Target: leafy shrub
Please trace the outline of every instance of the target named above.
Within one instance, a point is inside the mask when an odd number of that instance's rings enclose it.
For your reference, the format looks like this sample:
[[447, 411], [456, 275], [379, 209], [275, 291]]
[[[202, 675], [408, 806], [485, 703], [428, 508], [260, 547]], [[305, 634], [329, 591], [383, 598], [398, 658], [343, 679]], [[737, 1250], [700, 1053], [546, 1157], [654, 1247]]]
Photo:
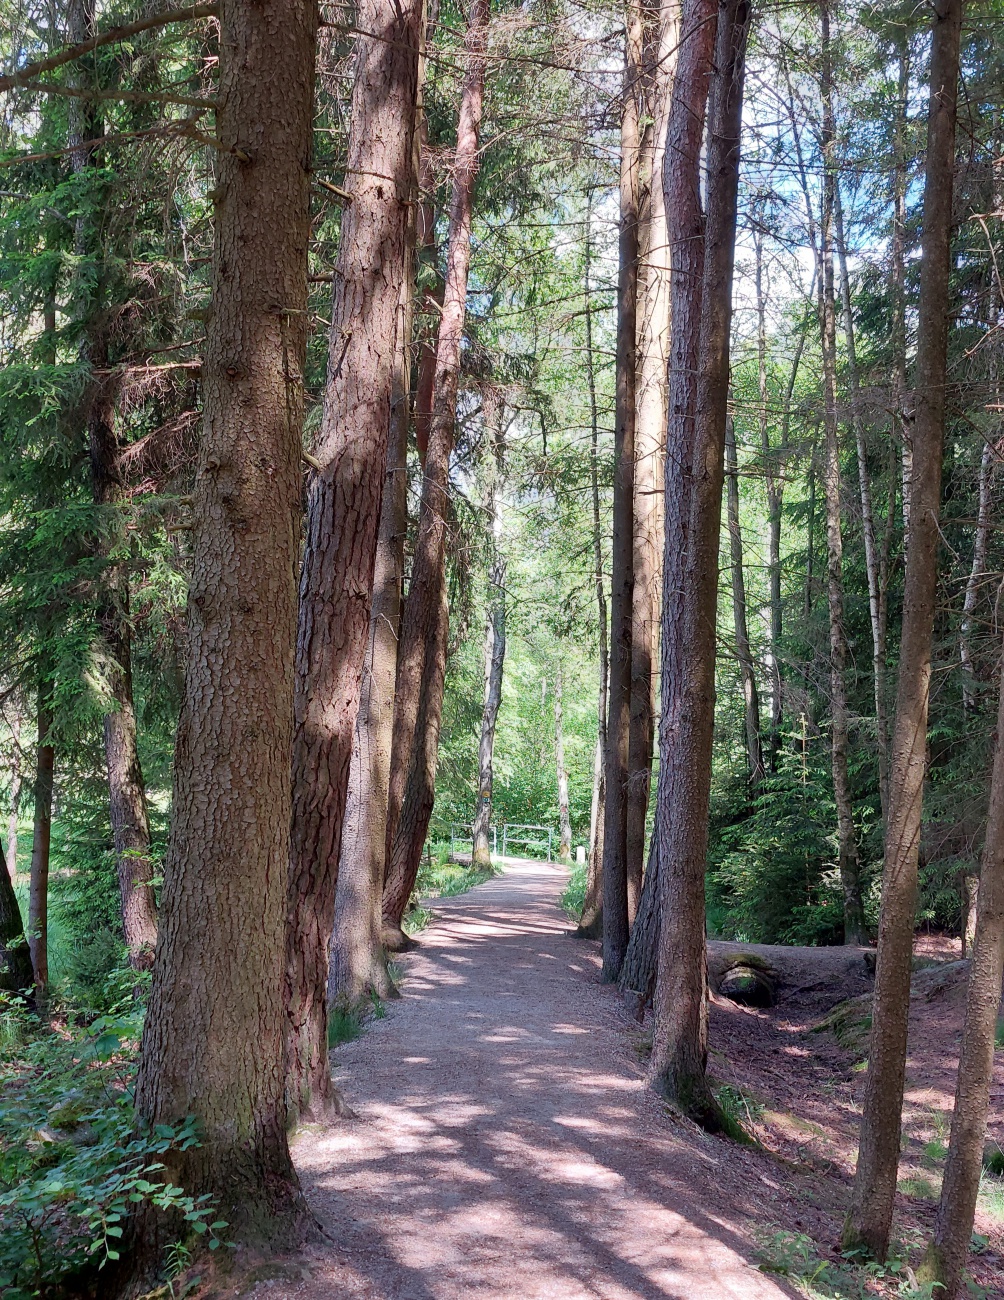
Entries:
[[23, 1011], [7, 1010], [22, 1019], [16, 1044], [11, 1041], [0, 1061], [0, 1291], [5, 1300], [52, 1296], [74, 1279], [116, 1260], [129, 1216], [142, 1204], [174, 1213], [182, 1233], [204, 1236], [212, 1250], [219, 1246], [223, 1221], [215, 1220], [210, 1197], [193, 1198], [164, 1178], [162, 1156], [171, 1151], [185, 1151], [198, 1144], [197, 1124], [191, 1118], [176, 1126], [157, 1126], [151, 1134], [137, 1134], [132, 1098], [133, 1051], [139, 1035], [140, 1015], [130, 1008], [116, 1017], [100, 1017], [86, 1032], [69, 1027], [57, 1032], [43, 1032]]

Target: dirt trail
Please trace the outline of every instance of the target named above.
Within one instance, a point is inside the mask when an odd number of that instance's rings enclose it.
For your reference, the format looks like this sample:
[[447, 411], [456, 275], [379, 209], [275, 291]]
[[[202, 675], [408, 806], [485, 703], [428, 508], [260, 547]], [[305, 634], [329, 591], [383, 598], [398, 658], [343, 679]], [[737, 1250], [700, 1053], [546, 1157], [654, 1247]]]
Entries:
[[633, 1031], [613, 991], [598, 984], [594, 947], [572, 939], [558, 901], [566, 873], [544, 864], [521, 863], [462, 897], [435, 902], [436, 921], [423, 933], [421, 949], [407, 957], [402, 998], [357, 1041], [338, 1049], [336, 1077], [359, 1119], [299, 1135], [294, 1152], [305, 1190], [330, 1242], [305, 1256], [303, 1280], [278, 1279], [255, 1288], [254, 1296], [306, 1300], [369, 1296], [376, 1300], [578, 1300], [589, 1296], [612, 1300], [763, 1300], [794, 1294], [751, 1264], [749, 1228], [732, 1200], [770, 1198], [776, 1185], [746, 1151], [675, 1127], [644, 1083]]

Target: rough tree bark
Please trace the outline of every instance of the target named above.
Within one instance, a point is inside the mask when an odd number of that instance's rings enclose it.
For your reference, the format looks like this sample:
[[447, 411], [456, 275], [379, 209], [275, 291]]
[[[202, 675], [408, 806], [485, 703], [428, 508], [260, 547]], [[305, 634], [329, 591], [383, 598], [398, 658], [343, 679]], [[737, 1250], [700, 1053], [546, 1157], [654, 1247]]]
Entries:
[[727, 487], [727, 523], [730, 545], [732, 600], [736, 653], [743, 690], [747, 766], [751, 794], [755, 792], [765, 776], [761, 736], [760, 709], [754, 663], [749, 638], [739, 501], [737, 452], [732, 418], [726, 422], [725, 443]]
[[592, 195], [590, 191], [587, 207], [584, 246], [584, 318], [586, 351], [585, 358], [590, 414], [590, 475], [593, 543], [593, 573], [597, 605], [598, 657], [597, 736], [594, 760], [586, 889], [582, 911], [576, 934], [580, 938], [600, 938], [602, 931], [602, 871], [605, 797], [604, 758], [606, 750], [606, 719], [608, 663], [607, 632], [607, 606], [604, 579], [598, 469], [599, 421], [595, 369], [591, 295], [592, 211]]
[[33, 969], [29, 946], [26, 940], [21, 913], [2, 846], [0, 846], [0, 991], [12, 994], [23, 994], [34, 1004], [33, 985]]
[[980, 1181], [994, 1060], [995, 1036], [1004, 972], [1004, 679], [1002, 675], [985, 843], [980, 878], [979, 901], [950, 1139], [933, 1239], [918, 1273], [918, 1280], [939, 1283], [944, 1289], [935, 1292], [947, 1300], [956, 1300], [961, 1292], [962, 1273], [969, 1251]]
[[[140, 1125], [175, 1124], [190, 1114], [200, 1123], [200, 1145], [164, 1155], [168, 1176], [194, 1194], [215, 1196], [231, 1238], [284, 1245], [299, 1236], [305, 1213], [287, 1144], [285, 975], [287, 886], [289, 878], [293, 675], [301, 475], [302, 381], [307, 325], [307, 266], [316, 8], [308, 0], [250, 5], [224, 0], [221, 11], [216, 224], [213, 263], [213, 305], [203, 363], [204, 425], [194, 493], [186, 684], [176, 743], [171, 837], [165, 864], [159, 936], [135, 1093]], [[151, 1214], [138, 1225], [137, 1263], [159, 1262], [166, 1224]]]
[[[681, 599], [664, 589], [663, 657], [663, 714], [660, 737], [661, 767], [656, 813], [663, 901], [650, 1079], [653, 1088], [706, 1128], [719, 1129], [725, 1122], [706, 1079], [707, 1008], [704, 895], [715, 695], [716, 606], [729, 374], [729, 349], [745, 58], [750, 12], [747, 0], [722, 0], [714, 9], [704, 0], [694, 0], [688, 11], [714, 33], [714, 70], [708, 107], [707, 196], [696, 397], [693, 409], [692, 484]], [[707, 60], [695, 64], [684, 85], [684, 94], [698, 92], [707, 83]], [[670, 460], [667, 454], [667, 569], [669, 565]], [[697, 184], [697, 148], [692, 152], [692, 181]], [[676, 315], [674, 298], [673, 335], [683, 326]], [[676, 81], [682, 83], [684, 54]], [[692, 106], [700, 116], [701, 95]]]
[[663, 188], [661, 182], [670, 94], [679, 38], [679, 7], [676, 3], [645, 7], [646, 31], [642, 90], [649, 125], [643, 134], [639, 205], [638, 352], [636, 384], [631, 698], [625, 846], [629, 925], [634, 924], [641, 894], [654, 739], [655, 669], [658, 641], [660, 563], [662, 547], [662, 446], [666, 421], [669, 333], [669, 252]]
[[354, 197], [343, 214], [333, 301], [322, 428], [313, 454], [321, 467], [310, 482], [296, 647], [292, 847], [288, 934], [289, 1100], [291, 1113], [314, 1119], [340, 1110], [340, 1098], [331, 1085], [327, 1038], [328, 953], [333, 927], [340, 844], [368, 630], [398, 352], [401, 302], [407, 267], [408, 211], [413, 195], [413, 146], [420, 38], [421, 0], [365, 0], [359, 12], [356, 59], [347, 171]]
[[704, 216], [701, 203], [700, 164], [717, 10], [715, 0], [691, 0], [683, 9], [680, 24], [681, 36], [668, 115], [662, 177], [670, 259], [670, 319], [668, 409], [663, 486], [664, 546], [662, 570], [660, 767], [657, 794], [656, 822], [638, 911], [622, 967], [621, 988], [647, 994], [657, 968], [659, 938], [663, 907], [661, 859], [657, 844], [660, 790], [669, 778], [666, 741], [675, 728], [682, 702], [675, 691], [683, 672], [681, 616], [690, 524], [698, 363], [704, 263]]
[[859, 868], [848, 767], [849, 726], [846, 687], [847, 644], [844, 617], [842, 506], [837, 398], [836, 313], [833, 237], [836, 178], [834, 153], [835, 137], [832, 84], [832, 61], [828, 2], [821, 4], [821, 89], [823, 109], [821, 144], [824, 166], [819, 248], [819, 312], [824, 389], [824, 445], [823, 478], [826, 510], [827, 578], [830, 660], [831, 766], [837, 822], [838, 868], [843, 898], [844, 943], [859, 944], [866, 940]]
[[16, 878], [19, 828], [19, 808], [22, 784], [22, 754], [20, 742], [21, 732], [21, 709], [20, 700], [15, 696], [13, 703], [13, 717], [10, 724], [12, 751], [10, 775], [10, 805], [8, 817], [7, 867], [12, 880]]
[[629, 913], [627, 867], [627, 822], [632, 675], [633, 557], [637, 339], [639, 171], [641, 136], [639, 105], [642, 63], [642, 18], [639, 0], [628, 0], [625, 39], [625, 68], [621, 106], [620, 157], [620, 209], [618, 263], [614, 470], [609, 690], [606, 744], [603, 867], [603, 962], [601, 978], [608, 982], [617, 980], [629, 937]]
[[506, 638], [505, 582], [506, 562], [500, 550], [501, 522], [496, 503], [497, 458], [500, 454], [501, 402], [497, 394], [485, 395], [492, 408], [486, 414], [492, 429], [491, 445], [485, 453], [488, 459], [485, 503], [492, 539], [492, 562], [488, 580], [488, 606], [485, 637], [485, 686], [479, 749], [478, 801], [472, 832], [472, 864], [485, 869], [491, 866], [489, 831], [491, 825], [494, 745], [496, 725], [501, 702]]
[[562, 666], [559, 660], [556, 668], [554, 702], [555, 740], [555, 752], [559, 813], [559, 860], [564, 863], [570, 860], [571, 852], [571, 829], [569, 807], [569, 792], [568, 775], [565, 763], [563, 721], [563, 681]]
[[843, 1236], [845, 1248], [865, 1248], [881, 1260], [886, 1256], [896, 1191], [907, 1040], [912, 949], [918, 884], [918, 860], [926, 748], [933, 623], [936, 591], [949, 308], [950, 248], [960, 36], [964, 0], [937, 0], [933, 30], [916, 374], [910, 516], [897, 699], [890, 767], [889, 812], [886, 825], [883, 882], [870, 1049], [855, 1185]]
[[416, 878], [431, 810], [442, 701], [448, 622], [445, 570], [450, 456], [453, 448], [470, 257], [474, 185], [478, 169], [490, 9], [489, 0], [474, 0], [465, 38], [465, 72], [461, 97], [451, 201], [445, 289], [437, 343], [435, 391], [411, 580], [401, 625], [387, 826], [388, 858], [383, 900], [384, 944], [393, 951], [407, 944], [400, 924]]
[[898, 26], [897, 55], [897, 100], [894, 127], [894, 164], [892, 174], [893, 219], [890, 239], [891, 345], [893, 368], [892, 392], [893, 430], [900, 443], [902, 492], [902, 513], [905, 556], [909, 543], [913, 444], [912, 417], [908, 407], [907, 374], [906, 293], [905, 265], [909, 144], [907, 140], [910, 85], [910, 48], [907, 27], [903, 24]]
[[834, 176], [834, 233], [839, 265], [841, 301], [851, 404], [851, 417], [855, 440], [868, 590], [873, 653], [873, 691], [875, 704], [881, 810], [884, 818], [888, 807], [888, 721], [885, 701], [886, 627], [881, 557], [877, 543], [861, 406], [860, 384], [839, 180]]
[[48, 673], [44, 666], [39, 673], [37, 696], [37, 727], [36, 768], [33, 804], [33, 836], [29, 886], [28, 932], [36, 1001], [40, 1009], [44, 1007], [48, 994], [48, 894], [55, 753], [52, 741], [53, 717]]
[[[396, 995], [382, 941], [382, 901], [386, 856], [387, 813], [407, 526], [407, 465], [415, 305], [416, 242], [434, 230], [434, 216], [420, 203], [409, 205], [405, 225], [404, 252], [395, 359], [391, 388], [390, 431], [375, 560], [369, 630], [343, 822], [328, 976], [328, 1001], [351, 1005], [369, 993], [385, 999]], [[417, 63], [411, 161], [413, 189], [421, 195], [421, 152], [426, 131], [424, 107], [425, 55], [431, 6], [427, 2], [419, 16], [419, 53]]]

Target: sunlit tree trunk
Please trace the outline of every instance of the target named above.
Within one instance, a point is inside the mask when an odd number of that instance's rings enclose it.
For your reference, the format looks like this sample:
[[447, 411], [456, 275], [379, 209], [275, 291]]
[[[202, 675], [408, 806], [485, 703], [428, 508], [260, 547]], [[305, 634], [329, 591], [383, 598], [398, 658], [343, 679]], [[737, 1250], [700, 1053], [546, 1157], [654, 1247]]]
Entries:
[[637, 337], [639, 172], [641, 136], [638, 98], [641, 87], [642, 17], [638, 0], [629, 0], [626, 16], [625, 63], [621, 110], [620, 203], [618, 258], [616, 382], [609, 689], [606, 742], [603, 865], [603, 980], [616, 981], [629, 937], [627, 854], [627, 825], [632, 676], [635, 437], [637, 366]]
[[15, 696], [13, 707], [13, 717], [11, 721], [11, 738], [12, 748], [10, 772], [10, 805], [8, 817], [8, 830], [6, 864], [12, 880], [16, 878], [19, 828], [19, 808], [22, 782], [21, 711], [20, 700]]
[[905, 265], [909, 147], [907, 140], [910, 85], [910, 51], [907, 27], [903, 23], [898, 29], [896, 116], [894, 122], [894, 164], [892, 174], [893, 219], [890, 239], [891, 343], [893, 369], [892, 384], [893, 426], [901, 447], [902, 511], [905, 556], [908, 549], [910, 528], [913, 443], [912, 414], [908, 409], [909, 396], [907, 390], [906, 279]]
[[748, 629], [738, 482], [738, 459], [733, 425], [731, 418], [726, 423], [725, 444], [727, 487], [727, 522], [730, 544], [732, 600], [736, 653], [744, 699], [744, 719], [747, 765], [751, 792], [755, 792], [765, 775], [761, 740], [760, 709], [755, 670]]
[[501, 524], [496, 500], [497, 482], [496, 455], [500, 454], [501, 402], [497, 393], [486, 397], [486, 422], [494, 424], [492, 444], [485, 452], [488, 463], [485, 470], [488, 482], [485, 498], [486, 512], [492, 538], [492, 562], [488, 580], [488, 606], [485, 637], [485, 685], [479, 748], [478, 802], [472, 832], [472, 864], [487, 869], [491, 864], [489, 833], [491, 823], [495, 734], [501, 701], [506, 641], [505, 579], [506, 561], [500, 550]]
[[849, 944], [863, 943], [866, 937], [848, 766], [849, 731], [846, 686], [847, 643], [844, 616], [842, 493], [837, 402], [836, 312], [833, 240], [836, 177], [834, 152], [835, 142], [832, 83], [832, 52], [830, 43], [828, 2], [824, 1], [820, 9], [823, 117], [821, 143], [824, 163], [823, 198], [820, 232], [819, 304], [824, 390], [824, 444], [823, 477], [826, 507], [827, 575], [830, 657], [831, 766], [837, 821], [838, 869], [843, 897], [844, 941]]
[[27, 995], [34, 1003], [32, 962], [28, 944], [26, 940], [20, 908], [2, 846], [0, 846], [0, 993]]
[[33, 835], [29, 887], [28, 932], [36, 1000], [41, 1010], [47, 1001], [49, 980], [48, 961], [48, 896], [55, 753], [52, 737], [53, 721], [51, 686], [46, 669], [42, 668], [39, 674], [37, 697], [37, 742], [33, 810]]
[[422, 0], [391, 4], [386, 0], [365, 0], [357, 21], [364, 35], [358, 36], [347, 171], [354, 197], [343, 213], [329, 339], [328, 368], [322, 425], [314, 456], [321, 466], [309, 485], [297, 639], [293, 775], [292, 872], [289, 897], [288, 996], [289, 1022], [289, 1096], [291, 1113], [315, 1119], [338, 1109], [338, 1097], [331, 1084], [327, 1040], [328, 955], [334, 921], [336, 883], [346, 797], [370, 620], [371, 597], [399, 348], [402, 290], [408, 268], [408, 203], [412, 200], [413, 152]]
[[[708, 106], [707, 201], [695, 402], [693, 408], [693, 474], [681, 598], [664, 587], [663, 656], [663, 709], [656, 819], [663, 901], [650, 1079], [653, 1088], [695, 1120], [714, 1130], [724, 1122], [706, 1077], [707, 1009], [705, 934], [705, 880], [715, 695], [716, 620], [725, 433], [729, 384], [729, 351], [745, 56], [750, 12], [746, 0], [725, 0], [713, 8], [704, 0], [694, 0], [683, 17], [685, 31], [702, 21], [714, 41], [714, 59], [695, 34], [690, 42], [700, 53], [684, 75], [684, 65], [693, 57], [682, 51], [674, 105], [701, 118], [710, 64], [714, 69]], [[699, 132], [685, 157], [692, 185], [698, 183]], [[667, 448], [667, 520], [666, 569], [671, 570], [669, 520], [671, 450]], [[677, 359], [677, 329], [695, 327], [693, 317], [684, 324], [677, 313], [674, 295], [672, 354]], [[666, 159], [674, 146], [672, 119]]]
[[[286, 1245], [302, 1231], [305, 1210], [287, 1145], [285, 976], [292, 797], [289, 760], [293, 739], [296, 585], [302, 476], [303, 373], [307, 330], [307, 262], [317, 13], [307, 0], [251, 5], [225, 0], [221, 8], [216, 217], [212, 280], [213, 302], [203, 365], [204, 423], [194, 492], [186, 683], [176, 742], [171, 837], [165, 863], [159, 935], [135, 1091], [140, 1125], [176, 1124], [191, 1115], [199, 1122], [199, 1145], [163, 1154], [167, 1177], [193, 1195], [211, 1194], [232, 1239]], [[153, 1216], [142, 1222], [140, 1257], [161, 1262], [166, 1222]]]
[[954, 1300], [961, 1294], [962, 1274], [969, 1252], [979, 1187], [994, 1065], [995, 1038], [1004, 969], [1004, 679], [1002, 675], [975, 935], [973, 945], [951, 1132], [933, 1239], [919, 1272], [917, 1280], [941, 1283], [935, 1294]]
[[973, 667], [971, 641], [974, 618], [979, 596], [980, 584], [986, 570], [991, 508], [991, 484], [995, 455], [991, 444], [986, 442], [983, 449], [978, 477], [978, 506], [973, 548], [973, 558], [965, 592], [959, 642], [960, 659], [962, 666], [963, 698], [966, 711], [972, 711], [976, 706], [975, 675]]
[[450, 217], [446, 282], [437, 344], [435, 392], [411, 580], [401, 625], [388, 809], [388, 857], [383, 900], [384, 944], [394, 950], [407, 943], [400, 924], [416, 878], [432, 806], [448, 632], [448, 610], [445, 575], [447, 518], [449, 507], [449, 465], [454, 439], [470, 257], [474, 185], [477, 176], [490, 8], [488, 0], [474, 0], [465, 37], [465, 71], [459, 116]]
[[913, 473], [910, 485], [910, 529], [906, 568], [898, 688], [890, 770], [890, 784], [872, 1026], [856, 1178], [844, 1236], [845, 1248], [865, 1248], [881, 1260], [886, 1256], [896, 1191], [909, 1010], [912, 948], [918, 885], [918, 861], [926, 751], [932, 640], [936, 592], [949, 309], [949, 274], [959, 56], [963, 0], [937, 0], [933, 32], [916, 371]]

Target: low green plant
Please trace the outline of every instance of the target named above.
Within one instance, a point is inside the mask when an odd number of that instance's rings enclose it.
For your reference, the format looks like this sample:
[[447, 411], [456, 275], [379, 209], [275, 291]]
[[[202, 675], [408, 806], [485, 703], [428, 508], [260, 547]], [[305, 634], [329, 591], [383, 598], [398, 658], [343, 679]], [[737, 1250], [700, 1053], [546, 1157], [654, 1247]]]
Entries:
[[878, 1281], [895, 1287], [895, 1295], [903, 1300], [936, 1300], [937, 1291], [941, 1289], [937, 1283], [918, 1283], [913, 1271], [903, 1257], [903, 1247], [896, 1248], [884, 1264], [851, 1252], [844, 1253], [838, 1262], [821, 1257], [816, 1242], [806, 1234], [787, 1230], [778, 1230], [763, 1237], [757, 1254], [760, 1270], [788, 1278], [809, 1300], [865, 1300], [875, 1294], [874, 1283]]
[[139, 1133], [133, 1106], [131, 1086], [142, 1013], [131, 1006], [116, 1016], [100, 1017], [85, 1031], [72, 1025], [56, 1033], [39, 1025], [21, 1008], [18, 1041], [0, 1056], [0, 1292], [5, 1300], [23, 1300], [60, 1294], [75, 1277], [98, 1271], [117, 1260], [129, 1217], [143, 1204], [171, 1215], [183, 1236], [198, 1235], [215, 1251], [226, 1223], [217, 1218], [210, 1196], [192, 1197], [166, 1177], [164, 1157], [199, 1145], [195, 1119]]
[[763, 1104], [736, 1085], [724, 1084], [715, 1091], [715, 1096], [719, 1106], [727, 1118], [745, 1130], [747, 1125], [752, 1129], [765, 1112]]
[[362, 1033], [367, 1022], [372, 1019], [380, 1019], [386, 1017], [386, 1007], [376, 994], [371, 994], [351, 1003], [340, 1001], [330, 1007], [328, 1017], [328, 1039], [329, 1047], [333, 1047], [356, 1040]]
[[587, 882], [587, 865], [577, 863], [572, 865], [569, 880], [560, 898], [560, 905], [572, 920], [579, 922], [585, 901]]

